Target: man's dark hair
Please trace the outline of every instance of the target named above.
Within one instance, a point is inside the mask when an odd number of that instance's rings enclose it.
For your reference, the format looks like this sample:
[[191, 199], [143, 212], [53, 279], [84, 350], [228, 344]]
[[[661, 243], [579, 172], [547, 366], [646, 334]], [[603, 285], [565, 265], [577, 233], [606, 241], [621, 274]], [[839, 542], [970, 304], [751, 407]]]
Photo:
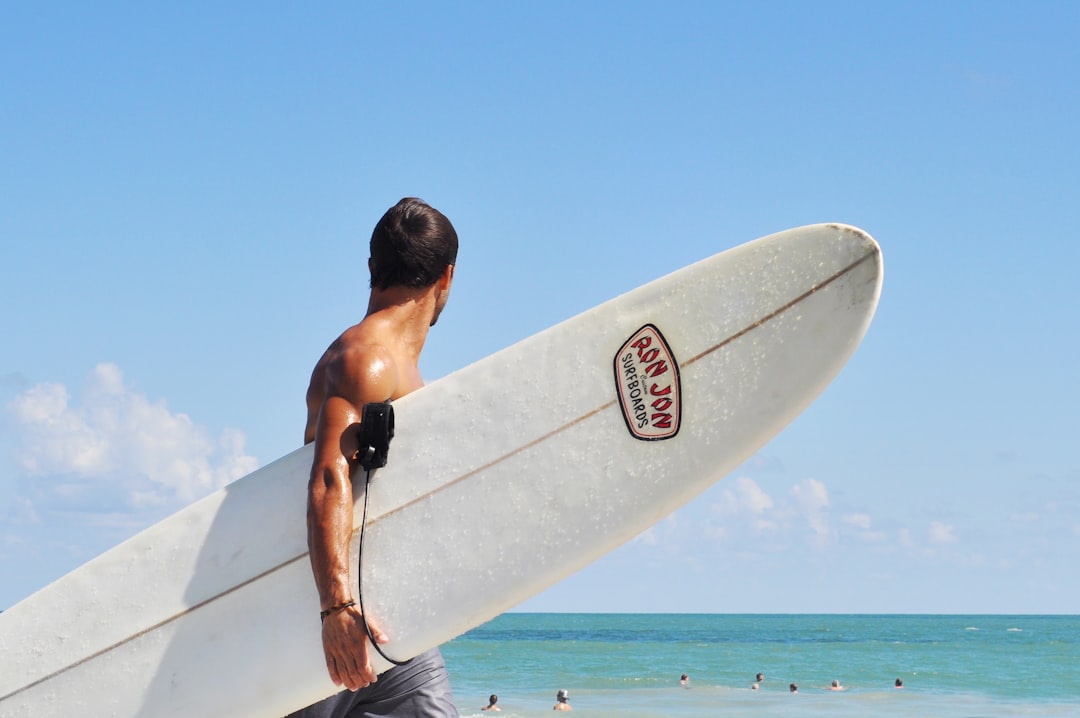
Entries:
[[387, 211], [375, 226], [370, 240], [371, 284], [372, 289], [385, 289], [395, 286], [422, 288], [431, 286], [439, 279], [448, 265], [455, 264], [458, 248], [458, 237], [450, 221], [440, 212], [419, 199], [408, 197], [401, 200]]

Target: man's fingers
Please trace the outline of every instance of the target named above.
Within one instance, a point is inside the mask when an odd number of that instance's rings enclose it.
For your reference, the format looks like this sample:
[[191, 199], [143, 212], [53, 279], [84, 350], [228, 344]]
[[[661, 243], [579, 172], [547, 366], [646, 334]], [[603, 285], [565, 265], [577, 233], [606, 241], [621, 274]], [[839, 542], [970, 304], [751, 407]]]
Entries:
[[333, 660], [327, 660], [327, 666], [328, 672], [331, 679], [335, 686], [343, 686], [345, 682], [341, 674], [337, 671], [336, 666]]
[[349, 654], [346, 659], [348, 666], [349, 678], [350, 678], [348, 686], [350, 690], [355, 691], [366, 686], [370, 682], [365, 676], [366, 671], [355, 654]]
[[[368, 637], [364, 629], [364, 618], [359, 611], [351, 607], [334, 615], [332, 619], [328, 617], [323, 626], [323, 641], [328, 672], [335, 685], [344, 686], [350, 690], [356, 691], [377, 681], [377, 675], [370, 662]], [[389, 639], [375, 623], [371, 621], [368, 625], [375, 643], [386, 643]]]

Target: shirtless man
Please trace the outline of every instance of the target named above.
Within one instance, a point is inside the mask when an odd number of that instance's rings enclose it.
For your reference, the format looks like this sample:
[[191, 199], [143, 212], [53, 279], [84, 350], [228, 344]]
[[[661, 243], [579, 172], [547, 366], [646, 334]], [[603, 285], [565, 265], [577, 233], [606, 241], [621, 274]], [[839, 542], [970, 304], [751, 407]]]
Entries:
[[[304, 442], [315, 442], [308, 496], [308, 540], [311, 564], [323, 614], [322, 637], [327, 669], [334, 683], [349, 690], [293, 715], [307, 718], [377, 716], [457, 716], [442, 658], [436, 648], [382, 674], [376, 684], [363, 617], [350, 587], [349, 542], [353, 532], [352, 473], [357, 469], [359, 445], [357, 434], [364, 404], [399, 398], [423, 386], [418, 363], [430, 326], [434, 326], [449, 297], [458, 245], [457, 233], [444, 215], [419, 200], [407, 197], [388, 210], [373, 230], [370, 247], [371, 292], [365, 318], [335, 340], [314, 367], [307, 395], [308, 414]], [[380, 645], [388, 640], [371, 617], [366, 619], [374, 637]]]

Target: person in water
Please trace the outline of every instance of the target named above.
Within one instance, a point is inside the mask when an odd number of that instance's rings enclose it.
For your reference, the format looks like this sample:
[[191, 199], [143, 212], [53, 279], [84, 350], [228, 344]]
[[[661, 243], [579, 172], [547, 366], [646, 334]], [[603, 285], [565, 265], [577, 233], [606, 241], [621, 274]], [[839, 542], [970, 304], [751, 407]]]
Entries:
[[487, 706], [484, 707], [480, 710], [485, 711], [501, 711], [501, 709], [496, 705], [498, 701], [498, 697], [496, 694], [492, 694], [489, 698], [489, 702]]
[[573, 710], [568, 701], [568, 690], [562, 689], [557, 692], [557, 701], [552, 710], [563, 711], [568, 711]]
[[[376, 645], [389, 641], [373, 616], [363, 616], [352, 590], [349, 544], [354, 530], [352, 477], [359, 467], [361, 447], [358, 434], [365, 404], [395, 400], [423, 386], [418, 361], [430, 328], [435, 325], [448, 300], [457, 257], [458, 237], [452, 224], [443, 214], [417, 198], [404, 198], [390, 208], [376, 224], [369, 243], [370, 294], [364, 319], [344, 331], [326, 350], [313, 370], [306, 398], [307, 412], [304, 441], [315, 445], [308, 489], [308, 543], [311, 566], [320, 601], [321, 630], [326, 668], [334, 684], [349, 689], [293, 715], [304, 718], [391, 716], [458, 717], [446, 668], [438, 649], [432, 649], [376, 677], [369, 652], [368, 629]], [[348, 258], [322, 258], [320, 268], [326, 281], [342, 288], [341, 301], [351, 300], [355, 262]]]

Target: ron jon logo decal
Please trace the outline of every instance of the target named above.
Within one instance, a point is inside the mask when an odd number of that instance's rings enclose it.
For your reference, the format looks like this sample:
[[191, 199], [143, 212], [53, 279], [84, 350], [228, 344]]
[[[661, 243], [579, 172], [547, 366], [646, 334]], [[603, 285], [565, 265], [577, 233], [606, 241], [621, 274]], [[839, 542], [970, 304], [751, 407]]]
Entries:
[[648, 441], [668, 439], [678, 434], [681, 418], [681, 390], [678, 366], [669, 346], [657, 327], [647, 323], [634, 333], [617, 352], [614, 362], [615, 382], [620, 406], [628, 429], [635, 438]]

